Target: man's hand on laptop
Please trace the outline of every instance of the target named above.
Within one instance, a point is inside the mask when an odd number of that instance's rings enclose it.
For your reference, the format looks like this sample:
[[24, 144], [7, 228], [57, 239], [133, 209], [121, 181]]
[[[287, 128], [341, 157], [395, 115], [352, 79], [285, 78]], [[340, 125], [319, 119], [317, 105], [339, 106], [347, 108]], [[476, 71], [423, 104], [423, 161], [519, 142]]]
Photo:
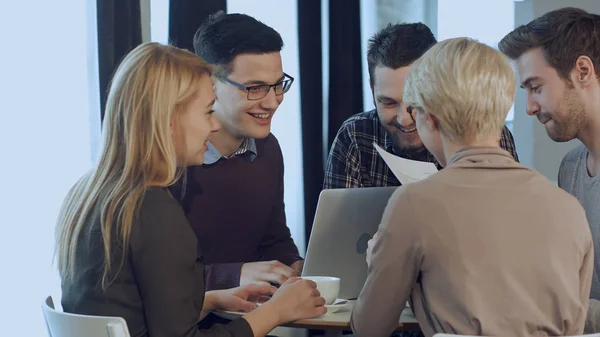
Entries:
[[286, 282], [288, 278], [298, 276], [297, 272], [292, 268], [278, 261], [274, 260], [273, 261], [257, 262], [247, 263], [243, 264], [241, 271], [240, 286], [243, 286], [248, 284], [265, 283], [270, 283], [280, 285]]

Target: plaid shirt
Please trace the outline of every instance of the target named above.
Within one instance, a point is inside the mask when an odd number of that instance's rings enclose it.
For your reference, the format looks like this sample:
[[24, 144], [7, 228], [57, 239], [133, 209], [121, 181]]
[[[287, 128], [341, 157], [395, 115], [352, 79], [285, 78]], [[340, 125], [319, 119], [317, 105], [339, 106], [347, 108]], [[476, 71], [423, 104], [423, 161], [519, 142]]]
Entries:
[[[355, 114], [344, 122], [337, 134], [332, 145], [326, 165], [323, 189], [342, 188], [369, 187], [401, 186], [401, 184], [373, 146], [373, 141], [390, 153], [409, 159], [435, 163], [439, 170], [441, 167], [432, 154], [426, 151], [419, 158], [409, 157], [404, 154], [394, 152], [393, 142], [391, 137], [381, 123], [376, 110]], [[501, 137], [500, 146], [511, 154], [518, 161], [516, 150], [513, 137], [508, 128], [504, 127]]]

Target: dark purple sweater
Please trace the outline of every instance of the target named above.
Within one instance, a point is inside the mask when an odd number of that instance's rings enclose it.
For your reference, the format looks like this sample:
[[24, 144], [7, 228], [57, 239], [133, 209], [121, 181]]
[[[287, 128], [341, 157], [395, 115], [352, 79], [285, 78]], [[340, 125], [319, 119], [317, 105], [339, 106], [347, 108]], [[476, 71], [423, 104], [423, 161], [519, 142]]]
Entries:
[[248, 262], [278, 260], [287, 265], [301, 259], [286, 223], [283, 195], [283, 179], [284, 169], [282, 153], [277, 139], [271, 134], [266, 139], [256, 140], [257, 157], [252, 161], [249, 152], [229, 159], [222, 158], [213, 164], [192, 167], [188, 169], [188, 183], [182, 201], [188, 219], [198, 239], [198, 244], [206, 265], [206, 290], [224, 289], [239, 286], [242, 263]]

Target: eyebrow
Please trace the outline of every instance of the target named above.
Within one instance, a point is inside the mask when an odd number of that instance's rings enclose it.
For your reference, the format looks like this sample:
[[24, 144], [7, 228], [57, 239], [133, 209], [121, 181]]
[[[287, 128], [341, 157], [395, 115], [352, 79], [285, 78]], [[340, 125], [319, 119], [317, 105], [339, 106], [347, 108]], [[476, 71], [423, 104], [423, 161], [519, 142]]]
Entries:
[[391, 101], [399, 103], [402, 103], [403, 100], [402, 99], [398, 100], [395, 99], [387, 96], [381, 95], [380, 95], [376, 97], [378, 101], [382, 101], [383, 100], [387, 101]]
[[[248, 86], [257, 85], [271, 85], [263, 81], [255, 80], [253, 80], [251, 81], [244, 82], [244, 85]], [[284, 80], [285, 79], [285, 75], [283, 75], [274, 83], [276, 84]]]
[[529, 86], [532, 83], [530, 82], [541, 79], [537, 76], [533, 76], [529, 77], [522, 82], [521, 87], [523, 89]]

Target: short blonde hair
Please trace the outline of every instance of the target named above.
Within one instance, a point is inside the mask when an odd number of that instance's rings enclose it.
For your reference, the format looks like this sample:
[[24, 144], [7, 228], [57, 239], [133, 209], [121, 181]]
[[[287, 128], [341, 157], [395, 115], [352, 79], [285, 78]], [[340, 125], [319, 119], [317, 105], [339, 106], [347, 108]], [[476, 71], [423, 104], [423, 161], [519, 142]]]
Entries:
[[403, 98], [406, 104], [423, 110], [435, 116], [439, 121], [441, 131], [453, 141], [475, 141], [492, 137], [499, 138], [508, 112], [514, 100], [516, 85], [515, 76], [507, 58], [498, 51], [484, 44], [469, 38], [455, 38], [442, 41], [433, 46], [420, 58], [414, 62], [406, 79], [404, 94]]

